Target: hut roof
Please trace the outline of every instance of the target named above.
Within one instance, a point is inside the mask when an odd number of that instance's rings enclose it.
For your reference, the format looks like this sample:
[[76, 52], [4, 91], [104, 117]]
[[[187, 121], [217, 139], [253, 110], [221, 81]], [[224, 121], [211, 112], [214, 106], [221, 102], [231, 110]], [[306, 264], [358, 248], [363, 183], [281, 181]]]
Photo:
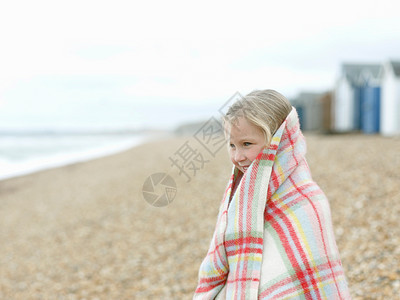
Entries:
[[297, 98], [302, 100], [313, 99], [319, 98], [322, 94], [323, 93], [313, 92], [301, 92], [298, 96]]
[[323, 94], [324, 93], [312, 92], [300, 92], [296, 97], [291, 99], [291, 103], [294, 105], [300, 105], [306, 103], [312, 102], [320, 99]]
[[380, 64], [342, 64], [342, 70], [343, 76], [345, 76], [352, 84], [356, 85], [360, 85], [370, 81], [376, 81], [374, 82], [380, 81], [381, 77], [382, 77], [381, 66]]
[[389, 62], [391, 66], [396, 77], [400, 77], [400, 61], [391, 61]]

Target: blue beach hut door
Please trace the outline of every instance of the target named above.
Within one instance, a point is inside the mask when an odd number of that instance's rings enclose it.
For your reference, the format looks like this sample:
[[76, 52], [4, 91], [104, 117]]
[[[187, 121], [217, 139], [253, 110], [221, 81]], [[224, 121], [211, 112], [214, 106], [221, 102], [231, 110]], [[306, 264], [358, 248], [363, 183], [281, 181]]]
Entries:
[[380, 87], [374, 87], [368, 86], [363, 88], [361, 100], [361, 130], [365, 133], [373, 134], [379, 132], [380, 116]]

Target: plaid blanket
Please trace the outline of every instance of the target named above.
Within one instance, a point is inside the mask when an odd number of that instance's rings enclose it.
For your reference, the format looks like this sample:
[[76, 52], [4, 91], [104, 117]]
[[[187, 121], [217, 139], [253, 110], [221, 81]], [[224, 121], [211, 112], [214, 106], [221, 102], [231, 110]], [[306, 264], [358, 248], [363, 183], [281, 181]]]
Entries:
[[323, 192], [312, 179], [305, 157], [306, 149], [305, 140], [300, 130], [297, 113], [294, 108], [274, 135], [270, 145], [261, 152], [244, 174], [238, 187], [231, 198], [232, 187], [239, 171], [234, 166], [220, 209], [215, 230], [208, 253], [201, 265], [199, 272], [199, 280], [194, 299], [350, 299], [349, 293], [332, 228], [329, 204]]

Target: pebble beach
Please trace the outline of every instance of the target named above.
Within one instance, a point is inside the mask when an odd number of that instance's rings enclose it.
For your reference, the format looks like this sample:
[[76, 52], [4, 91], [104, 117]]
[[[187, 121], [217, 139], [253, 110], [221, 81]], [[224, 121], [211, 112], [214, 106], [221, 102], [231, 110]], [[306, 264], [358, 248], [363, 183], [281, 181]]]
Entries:
[[[197, 283], [198, 268], [207, 251], [213, 233], [219, 206], [232, 167], [224, 147], [212, 155], [202, 148], [194, 138], [181, 136], [165, 138], [138, 146], [122, 153], [85, 162], [0, 181], [0, 299], [191, 299]], [[314, 179], [329, 198], [337, 244], [353, 299], [400, 299], [400, 138], [353, 134], [333, 135], [306, 134], [308, 150], [307, 159]], [[171, 203], [163, 207], [148, 204], [142, 192], [144, 183], [150, 175], [162, 172], [169, 174], [176, 184], [176, 195]], [[204, 157], [203, 165], [189, 178], [171, 163], [171, 158], [186, 142]]]

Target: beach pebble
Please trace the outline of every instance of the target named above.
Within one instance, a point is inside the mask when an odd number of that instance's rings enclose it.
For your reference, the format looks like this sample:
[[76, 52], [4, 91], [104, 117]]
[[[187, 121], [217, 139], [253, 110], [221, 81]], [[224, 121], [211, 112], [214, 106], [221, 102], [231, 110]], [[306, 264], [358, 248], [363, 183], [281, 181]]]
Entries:
[[[191, 299], [197, 283], [198, 268], [206, 253], [213, 233], [220, 202], [231, 171], [231, 165], [224, 148], [213, 157], [191, 137], [183, 137], [141, 145], [123, 153], [87, 162], [0, 182], [0, 299]], [[314, 179], [321, 187], [330, 201], [333, 225], [343, 265], [353, 299], [399, 299], [400, 281], [400, 187], [400, 138], [384, 138], [379, 135], [306, 135], [308, 147], [307, 159]], [[167, 207], [153, 207], [144, 200], [141, 189], [147, 177], [155, 172], [168, 172], [177, 184], [177, 195]], [[209, 162], [189, 181], [172, 165], [169, 158], [188, 140]]]

